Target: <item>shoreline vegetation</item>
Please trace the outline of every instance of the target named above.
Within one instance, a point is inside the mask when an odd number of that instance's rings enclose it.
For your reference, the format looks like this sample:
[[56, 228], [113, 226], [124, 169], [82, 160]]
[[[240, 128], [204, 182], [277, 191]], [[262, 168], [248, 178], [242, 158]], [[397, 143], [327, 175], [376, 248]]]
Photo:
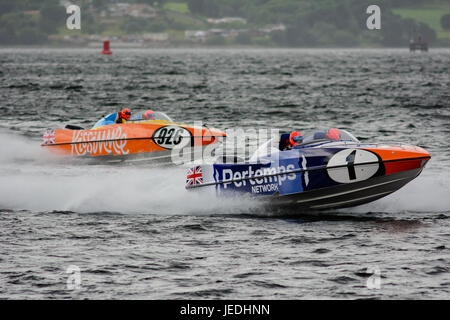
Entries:
[[[367, 30], [366, 21], [369, 16], [365, 11], [372, 2], [368, 0], [163, 0], [70, 0], [0, 0], [0, 47], [9, 47], [42, 45], [49, 47], [99, 48], [104, 40], [109, 40], [114, 48], [250, 48], [407, 48], [410, 40], [420, 36], [432, 47], [450, 47], [450, 2], [443, 0], [379, 0], [377, 5], [381, 8], [381, 30]], [[81, 30], [69, 30], [66, 26], [66, 7], [73, 3], [81, 8]]]
[[[228, 50], [233, 51], [242, 50], [253, 51], [251, 50], [261, 51], [265, 50], [270, 51], [275, 51], [279, 50], [284, 51], [294, 50], [303, 51], [330, 51], [334, 50], [349, 51], [369, 51], [373, 50], [382, 51], [410, 52], [409, 47], [272, 47], [250, 46], [166, 46], [144, 47], [122, 47], [114, 48], [112, 44], [111, 49], [112, 53], [117, 52], [125, 52], [128, 50], [148, 51], [155, 50], [155, 51], [162, 50], [202, 50], [207, 51]], [[62, 50], [83, 50], [101, 53], [103, 46], [100, 44], [96, 47], [57, 45], [0, 45], [0, 51], [17, 50]], [[449, 51], [450, 47], [442, 46], [432, 47], [432, 51]]]

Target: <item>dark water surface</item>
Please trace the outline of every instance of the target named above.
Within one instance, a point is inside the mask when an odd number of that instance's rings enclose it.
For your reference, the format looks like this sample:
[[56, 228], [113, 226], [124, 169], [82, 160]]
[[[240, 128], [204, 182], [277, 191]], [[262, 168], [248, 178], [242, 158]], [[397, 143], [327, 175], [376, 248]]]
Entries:
[[[0, 135], [3, 148], [0, 158], [0, 298], [157, 299], [222, 299], [375, 298], [449, 299], [450, 293], [450, 51], [435, 49], [426, 54], [411, 54], [404, 50], [117, 50], [109, 57], [100, 56], [96, 50], [0, 49]], [[399, 141], [425, 147], [433, 158], [418, 178], [394, 194], [370, 204], [350, 209], [317, 213], [267, 209], [257, 201], [217, 199], [200, 194], [186, 192], [184, 188], [185, 167], [111, 166], [63, 163], [47, 156], [39, 147], [44, 128], [62, 128], [67, 122], [89, 128], [101, 115], [119, 110], [124, 106], [137, 110], [153, 109], [165, 112], [179, 122], [191, 123], [198, 120], [219, 129], [242, 128], [309, 129], [332, 126], [349, 130], [363, 141]], [[73, 274], [65, 272], [74, 266], [80, 270], [80, 289], [71, 290], [67, 285]], [[379, 288], [371, 289], [380, 279]]]

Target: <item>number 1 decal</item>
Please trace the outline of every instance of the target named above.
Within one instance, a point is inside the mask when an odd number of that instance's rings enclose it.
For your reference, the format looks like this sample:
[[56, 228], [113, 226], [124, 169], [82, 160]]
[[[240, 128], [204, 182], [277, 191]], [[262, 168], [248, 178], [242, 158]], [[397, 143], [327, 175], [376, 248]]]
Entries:
[[353, 150], [346, 158], [348, 170], [349, 176], [349, 180], [355, 180], [356, 178], [355, 166], [354, 164], [355, 162], [356, 150]]
[[377, 155], [369, 151], [361, 149], [344, 149], [334, 154], [329, 160], [327, 166], [327, 172], [329, 177], [336, 182], [341, 183], [351, 183], [361, 181], [368, 179], [376, 174], [380, 166]]

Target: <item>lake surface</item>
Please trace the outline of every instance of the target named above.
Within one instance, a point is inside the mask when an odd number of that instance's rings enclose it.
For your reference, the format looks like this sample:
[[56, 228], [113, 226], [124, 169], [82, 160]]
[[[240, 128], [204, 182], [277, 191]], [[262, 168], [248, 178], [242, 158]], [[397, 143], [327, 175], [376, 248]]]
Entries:
[[[450, 49], [433, 49], [427, 53], [410, 53], [406, 50], [340, 50], [188, 49], [116, 50], [112, 56], [102, 56], [94, 49], [0, 49], [0, 134], [3, 147], [0, 159], [0, 299], [300, 299], [327, 298], [350, 299], [363, 298], [386, 299], [450, 299]], [[178, 122], [189, 123], [196, 121], [224, 130], [278, 129], [282, 130], [336, 127], [350, 131], [363, 142], [399, 141], [424, 147], [433, 157], [419, 177], [390, 196], [360, 207], [317, 213], [265, 208], [259, 201], [220, 199], [186, 191], [184, 187], [186, 168], [182, 166], [111, 166], [61, 162], [47, 156], [40, 147], [42, 133], [47, 128], [63, 128], [66, 123], [89, 127], [105, 114], [121, 110], [125, 105], [135, 111], [151, 109], [165, 112]]]

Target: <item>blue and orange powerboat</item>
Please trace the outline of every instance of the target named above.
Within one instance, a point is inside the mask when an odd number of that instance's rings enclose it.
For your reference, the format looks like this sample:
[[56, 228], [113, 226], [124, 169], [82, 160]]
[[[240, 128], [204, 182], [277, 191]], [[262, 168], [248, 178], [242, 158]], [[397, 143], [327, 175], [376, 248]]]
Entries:
[[283, 134], [264, 143], [248, 161], [239, 161], [235, 156], [232, 164], [220, 159], [213, 164], [201, 165], [189, 169], [186, 182], [186, 189], [203, 188], [211, 190], [218, 195], [247, 195], [263, 197], [271, 203], [294, 205], [300, 209], [325, 209], [355, 206], [370, 202], [388, 195], [399, 189], [419, 175], [430, 158], [430, 154], [422, 148], [400, 143], [362, 143], [350, 133], [344, 130], [331, 129], [304, 135], [299, 143], [291, 149], [285, 150], [283, 144], [289, 138], [289, 134]]

